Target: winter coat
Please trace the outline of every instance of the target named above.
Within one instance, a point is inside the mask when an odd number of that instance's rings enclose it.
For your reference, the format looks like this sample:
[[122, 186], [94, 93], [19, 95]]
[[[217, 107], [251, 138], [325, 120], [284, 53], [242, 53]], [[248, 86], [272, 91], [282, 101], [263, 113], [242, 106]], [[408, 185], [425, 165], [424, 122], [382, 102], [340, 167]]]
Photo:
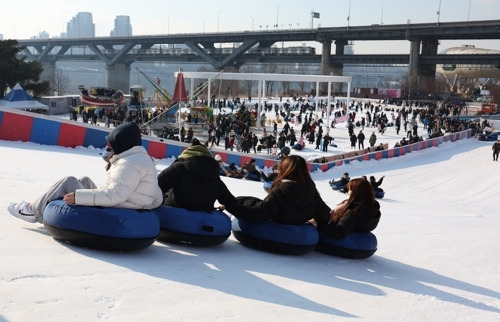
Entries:
[[370, 179], [370, 181], [369, 181], [371, 185], [374, 190], [374, 191], [378, 191], [383, 190], [380, 187], [383, 181], [384, 177], [382, 177], [377, 181], [374, 179]]
[[375, 145], [377, 138], [375, 134], [373, 133], [372, 133], [369, 139], [370, 146], [373, 147]]
[[214, 209], [214, 203], [217, 199], [222, 205], [235, 200], [235, 198], [221, 180], [219, 175], [220, 167], [218, 163], [204, 146], [197, 145], [190, 147], [183, 151], [177, 160], [168, 167], [163, 170], [158, 176], [158, 182], [164, 197], [164, 205], [185, 208], [191, 210], [199, 210], [210, 211]]
[[315, 187], [302, 184], [294, 181], [284, 180], [278, 186], [271, 190], [264, 200], [253, 197], [238, 197], [237, 202], [225, 204], [225, 209], [237, 218], [255, 222], [261, 222], [270, 221], [283, 224], [291, 224], [298, 225], [303, 224], [313, 218], [318, 222], [323, 222], [327, 223], [330, 217], [330, 209], [322, 199]]
[[338, 222], [317, 222], [317, 228], [319, 232], [332, 238], [339, 239], [346, 237], [353, 232], [366, 233], [374, 230], [377, 226], [381, 217], [380, 206], [378, 202], [374, 200], [373, 218], [371, 217], [367, 206], [363, 205], [357, 209], [359, 203], [355, 202], [350, 204], [345, 214], [340, 218]]
[[157, 175], [157, 171], [151, 158], [142, 146], [135, 146], [119, 154], [115, 154], [110, 160], [110, 167], [106, 174], [106, 182], [104, 186], [96, 189], [77, 189], [75, 193], [75, 204], [87, 206], [95, 206], [138, 209], [151, 209], [156, 208], [161, 205], [163, 199], [161, 191], [158, 186]]
[[493, 152], [498, 153], [500, 152], [500, 142], [495, 142], [492, 147]]
[[357, 142], [357, 138], [355, 134], [352, 134], [350, 137], [351, 146], [355, 146], [356, 142]]

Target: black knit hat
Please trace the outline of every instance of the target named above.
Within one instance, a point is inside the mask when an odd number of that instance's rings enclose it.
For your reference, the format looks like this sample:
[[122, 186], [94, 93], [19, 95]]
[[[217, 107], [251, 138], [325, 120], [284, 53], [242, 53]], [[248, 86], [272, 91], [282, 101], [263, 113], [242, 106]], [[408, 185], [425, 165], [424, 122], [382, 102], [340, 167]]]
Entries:
[[139, 126], [134, 122], [128, 122], [120, 125], [113, 130], [106, 138], [113, 150], [115, 154], [119, 154], [130, 149], [135, 146], [142, 146], [141, 133]]

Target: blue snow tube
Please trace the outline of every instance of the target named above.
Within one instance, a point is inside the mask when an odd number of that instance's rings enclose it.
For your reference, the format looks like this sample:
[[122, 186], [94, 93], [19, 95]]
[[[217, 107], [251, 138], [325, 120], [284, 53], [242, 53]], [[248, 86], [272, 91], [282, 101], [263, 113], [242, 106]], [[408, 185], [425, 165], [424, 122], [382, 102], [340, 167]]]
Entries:
[[250, 248], [276, 253], [290, 255], [300, 255], [308, 253], [315, 249], [318, 243], [319, 238], [318, 233], [315, 227], [309, 224], [295, 225], [289, 225], [276, 223], [272, 222], [256, 223], [241, 219], [234, 219], [232, 222], [232, 231], [235, 238], [243, 245]]
[[385, 196], [385, 192], [382, 190], [374, 190], [374, 194], [375, 198], [381, 199]]
[[63, 241], [80, 246], [109, 251], [137, 251], [152, 245], [159, 235], [160, 227], [158, 217], [152, 212], [144, 209], [144, 211], [120, 208], [95, 207], [72, 205], [67, 205], [63, 200], [56, 200], [51, 202], [45, 207], [43, 215], [44, 226], [47, 231], [54, 239]]
[[340, 257], [354, 259], [363, 259], [371, 256], [377, 251], [377, 237], [372, 233], [361, 233], [353, 232], [346, 237], [341, 239], [336, 239], [328, 237], [326, 235], [319, 233], [319, 241], [316, 250], [320, 252]]
[[263, 187], [266, 192], [269, 193], [269, 191], [273, 183], [273, 181], [266, 181], [265, 183], [264, 181]]
[[334, 190], [340, 190], [343, 186], [341, 182], [340, 181], [336, 181], [331, 184], [331, 188]]
[[243, 178], [248, 180], [257, 181], [261, 181], [261, 179], [259, 175], [251, 173], [246, 173]]
[[227, 240], [231, 233], [231, 221], [229, 216], [218, 210], [208, 211], [193, 211], [182, 208], [166, 206], [162, 206], [152, 211], [158, 216], [160, 223], [160, 234], [158, 240], [168, 242], [198, 246], [215, 246], [221, 244]]

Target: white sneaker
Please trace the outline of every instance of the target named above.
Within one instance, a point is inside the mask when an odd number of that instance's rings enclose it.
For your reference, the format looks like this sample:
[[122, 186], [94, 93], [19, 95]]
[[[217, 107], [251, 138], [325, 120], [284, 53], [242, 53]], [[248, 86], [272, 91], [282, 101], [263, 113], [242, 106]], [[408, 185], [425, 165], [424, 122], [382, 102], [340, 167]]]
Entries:
[[31, 223], [35, 223], [38, 221], [37, 220], [33, 212], [29, 207], [29, 203], [25, 201], [21, 201], [23, 202], [16, 203], [12, 203], [8, 206], [8, 210], [10, 214], [16, 217]]

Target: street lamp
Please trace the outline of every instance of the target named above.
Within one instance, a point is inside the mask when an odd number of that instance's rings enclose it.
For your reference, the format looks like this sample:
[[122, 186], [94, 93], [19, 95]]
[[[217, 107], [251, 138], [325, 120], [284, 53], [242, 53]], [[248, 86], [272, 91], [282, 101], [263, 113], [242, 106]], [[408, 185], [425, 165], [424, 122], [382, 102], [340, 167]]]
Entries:
[[351, 0], [349, 0], [348, 14], [347, 19], [347, 28], [349, 28], [350, 22], [350, 18], [351, 4]]
[[203, 32], [204, 34], [205, 32], [205, 19], [200, 17], [200, 20], [201, 18], [203, 25], [202, 23], [203, 29], [202, 28]]
[[441, 0], [439, 2], [439, 7], [437, 12], [438, 18], [437, 24], [439, 25], [440, 20], [441, 6]]
[[381, 25], [383, 25], [383, 15], [384, 11], [383, 7], [379, 7], [381, 8]]
[[252, 16], [249, 17], [252, 19], [252, 32], [254, 29], [254, 17]]
[[470, 15], [471, 4], [471, 0], [469, 0], [469, 4], [468, 11], [467, 21], [469, 21]]
[[169, 29], [170, 21], [170, 17], [173, 15], [169, 15], [168, 17], [167, 24], [167, 35], [169, 35]]
[[223, 11], [219, 11], [218, 14], [218, 18], [217, 29], [217, 33], [219, 33], [220, 19], [220, 15], [222, 12]]
[[279, 27], [278, 21], [279, 15], [279, 8], [283, 6], [279, 5], [277, 6], [277, 10], [276, 25], [277, 30]]

